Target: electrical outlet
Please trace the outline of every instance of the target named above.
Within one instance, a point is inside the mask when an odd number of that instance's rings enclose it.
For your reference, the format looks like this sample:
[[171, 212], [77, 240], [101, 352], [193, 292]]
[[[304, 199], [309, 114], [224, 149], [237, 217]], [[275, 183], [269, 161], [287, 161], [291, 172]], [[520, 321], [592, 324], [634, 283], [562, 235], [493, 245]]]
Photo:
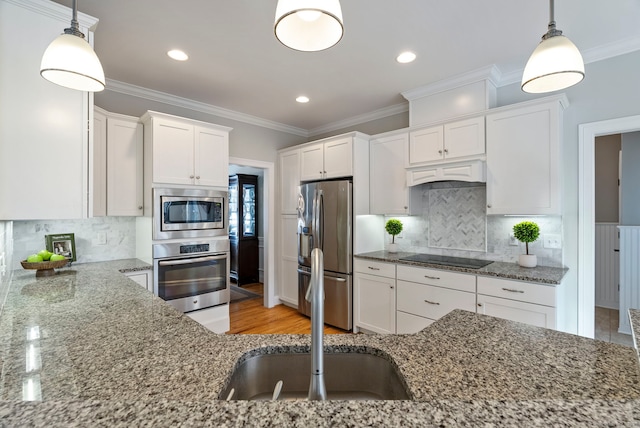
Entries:
[[515, 238], [514, 234], [511, 232], [509, 235], [509, 245], [512, 246], [517, 246], [519, 245], [519, 241]]
[[99, 232], [97, 235], [97, 245], [106, 245], [107, 243], [107, 236], [106, 232]]
[[562, 244], [561, 237], [560, 235], [552, 234], [545, 234], [543, 240], [543, 247], [549, 249], [558, 249], [562, 248]]

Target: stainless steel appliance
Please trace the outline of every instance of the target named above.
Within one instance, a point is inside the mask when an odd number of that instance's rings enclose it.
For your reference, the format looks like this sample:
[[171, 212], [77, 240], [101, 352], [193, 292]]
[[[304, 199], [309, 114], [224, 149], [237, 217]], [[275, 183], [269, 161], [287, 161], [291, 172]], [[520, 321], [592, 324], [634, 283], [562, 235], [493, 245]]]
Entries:
[[204, 238], [228, 235], [228, 192], [206, 189], [159, 188], [153, 188], [153, 240]]
[[189, 312], [226, 303], [230, 301], [229, 280], [229, 240], [225, 238], [218, 238], [181, 243], [153, 244], [154, 273], [154, 293], [182, 312]]
[[313, 248], [320, 248], [324, 254], [324, 280], [325, 302], [324, 319], [326, 323], [345, 330], [352, 330], [352, 182], [348, 180], [314, 182], [300, 185], [298, 217], [298, 311], [306, 315], [310, 316], [310, 304], [304, 298], [308, 289], [311, 273], [311, 252]]
[[399, 258], [401, 260], [418, 262], [437, 265], [460, 267], [472, 269], [478, 269], [493, 263], [491, 261], [480, 259], [463, 258], [419, 253], [413, 255]]

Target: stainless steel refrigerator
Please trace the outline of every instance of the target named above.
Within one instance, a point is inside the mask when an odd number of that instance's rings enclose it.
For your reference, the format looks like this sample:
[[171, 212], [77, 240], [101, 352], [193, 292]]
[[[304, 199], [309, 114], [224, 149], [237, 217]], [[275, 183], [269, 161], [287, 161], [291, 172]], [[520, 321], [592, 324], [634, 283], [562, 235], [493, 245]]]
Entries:
[[336, 180], [307, 183], [300, 186], [298, 209], [298, 311], [310, 317], [310, 305], [305, 298], [310, 279], [311, 263], [310, 255], [313, 248], [320, 248], [324, 254], [325, 323], [346, 330], [352, 330], [352, 195], [352, 182], [348, 180]]

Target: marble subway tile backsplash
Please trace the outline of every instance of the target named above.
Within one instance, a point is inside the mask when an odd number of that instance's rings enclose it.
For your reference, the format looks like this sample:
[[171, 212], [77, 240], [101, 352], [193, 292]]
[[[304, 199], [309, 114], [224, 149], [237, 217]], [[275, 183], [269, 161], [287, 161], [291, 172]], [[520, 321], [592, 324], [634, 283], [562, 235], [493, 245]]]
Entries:
[[[24, 260], [28, 255], [45, 248], [45, 235], [61, 233], [74, 233], [76, 252], [76, 263], [83, 263], [131, 258], [135, 258], [136, 252], [136, 217], [98, 217], [89, 219], [75, 220], [13, 221], [14, 259], [12, 265], [14, 269], [21, 269], [20, 260]], [[103, 233], [106, 235], [106, 244], [100, 245], [98, 235]]]
[[[525, 244], [510, 245], [510, 236], [514, 224], [524, 220], [535, 221], [540, 227], [540, 238], [529, 246], [530, 253], [537, 255], [539, 266], [563, 267], [562, 249], [548, 249], [543, 247], [544, 234], [562, 235], [562, 216], [523, 217], [501, 216], [486, 216], [486, 186], [482, 183], [446, 182], [423, 184], [417, 189], [421, 194], [420, 215], [401, 217], [385, 217], [385, 221], [390, 218], [398, 218], [404, 223], [403, 232], [395, 239], [400, 251], [419, 252], [458, 257], [477, 258], [507, 262], [516, 262], [519, 255], [525, 253]], [[391, 242], [391, 237], [385, 232], [385, 243]]]

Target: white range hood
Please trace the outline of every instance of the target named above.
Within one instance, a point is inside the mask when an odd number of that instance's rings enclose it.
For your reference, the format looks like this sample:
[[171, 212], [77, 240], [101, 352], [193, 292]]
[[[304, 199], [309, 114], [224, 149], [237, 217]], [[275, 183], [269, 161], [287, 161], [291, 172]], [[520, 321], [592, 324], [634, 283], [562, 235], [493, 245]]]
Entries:
[[406, 173], [406, 181], [408, 187], [414, 186], [426, 183], [442, 181], [486, 182], [486, 161], [479, 159], [471, 160], [442, 164], [443, 163], [416, 168], [408, 169]]

